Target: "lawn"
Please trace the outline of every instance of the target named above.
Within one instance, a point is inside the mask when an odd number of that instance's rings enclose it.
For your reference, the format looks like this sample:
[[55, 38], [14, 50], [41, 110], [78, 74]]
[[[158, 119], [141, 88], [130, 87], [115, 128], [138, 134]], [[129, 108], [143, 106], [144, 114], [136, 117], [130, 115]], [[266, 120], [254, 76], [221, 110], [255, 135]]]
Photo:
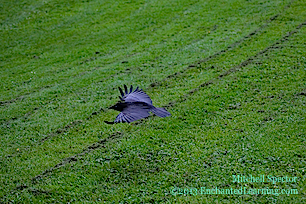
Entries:
[[[9, 1], [1, 0], [0, 8], [0, 203], [194, 203], [306, 203], [306, 118], [306, 4], [305, 0], [285, 1], [250, 0], [216, 1], [191, 0], [187, 1], [125, 0], [112, 1], [84, 0], [80, 1], [48, 0]], [[171, 113], [172, 117], [162, 118], [154, 116], [131, 123], [108, 125], [103, 121], [113, 121], [119, 112], [107, 109], [118, 101], [119, 92], [117, 87], [125, 84], [141, 87], [151, 98], [155, 106], [164, 107]], [[247, 178], [266, 178], [262, 180], [233, 181], [238, 175]], [[297, 178], [291, 181], [285, 178]]]

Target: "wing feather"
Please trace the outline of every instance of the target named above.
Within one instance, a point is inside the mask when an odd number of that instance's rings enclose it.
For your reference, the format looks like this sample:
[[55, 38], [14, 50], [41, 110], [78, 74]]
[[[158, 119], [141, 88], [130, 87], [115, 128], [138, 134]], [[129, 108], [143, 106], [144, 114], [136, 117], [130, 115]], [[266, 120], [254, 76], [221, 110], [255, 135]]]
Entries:
[[128, 90], [126, 85], [124, 85], [125, 93], [126, 94], [128, 94]]
[[152, 105], [152, 101], [148, 95], [141, 89], [139, 91], [139, 87], [137, 87], [133, 92], [133, 88], [131, 85], [130, 91], [128, 94], [127, 86], [125, 85], [124, 84], [125, 94], [124, 96], [123, 90], [119, 87], [120, 92], [122, 96], [122, 99], [120, 100], [127, 102], [144, 102]]
[[129, 123], [140, 119], [145, 118], [149, 116], [150, 106], [140, 103], [132, 103], [130, 104], [121, 112], [119, 113], [114, 122], [117, 123], [121, 122], [125, 122]]
[[123, 89], [122, 91], [121, 87], [118, 87], [122, 97], [124, 96]]

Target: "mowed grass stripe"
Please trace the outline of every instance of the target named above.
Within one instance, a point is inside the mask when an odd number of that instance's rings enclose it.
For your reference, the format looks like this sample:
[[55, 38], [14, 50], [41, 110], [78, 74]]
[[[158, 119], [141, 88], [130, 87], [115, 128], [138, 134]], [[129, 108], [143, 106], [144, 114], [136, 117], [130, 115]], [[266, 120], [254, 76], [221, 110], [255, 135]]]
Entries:
[[[299, 31], [289, 38], [281, 49], [275, 49], [256, 60], [257, 64], [249, 64], [240, 71], [224, 77], [216, 83], [204, 89], [200, 89], [187, 100], [172, 107], [173, 116], [167, 121], [157, 118], [148, 121], [137, 126], [129, 126], [129, 130], [124, 133], [124, 140], [106, 143], [104, 148], [95, 150], [90, 154], [86, 154], [72, 165], [67, 165], [55, 170], [47, 177], [34, 184], [28, 183], [30, 188], [17, 191], [20, 201], [35, 201], [41, 199], [48, 201], [61, 198], [65, 202], [90, 200], [94, 201], [137, 202], [181, 202], [202, 201], [213, 202], [216, 198], [212, 196], [174, 196], [170, 194], [171, 187], [193, 187], [198, 188], [204, 186], [208, 188], [238, 188], [242, 185], [232, 183], [231, 174], [264, 174], [297, 176], [302, 179], [301, 171], [303, 167], [299, 156], [303, 155], [303, 146], [299, 145], [305, 132], [305, 125], [300, 113], [306, 114], [302, 106], [305, 102], [305, 96], [293, 97], [306, 85], [302, 83], [303, 66], [306, 62], [303, 58], [305, 51], [304, 47], [292, 48], [291, 44], [305, 44], [305, 27], [301, 27]], [[272, 198], [267, 196], [220, 195], [221, 201], [270, 202]], [[293, 196], [281, 195], [276, 198], [280, 202], [290, 202], [297, 203], [301, 201], [303, 194]], [[305, 179], [296, 184], [288, 183], [277, 183], [276, 188], [298, 188], [300, 193]], [[301, 60], [302, 66], [294, 68], [290, 58], [286, 53], [294, 51], [295, 57]], [[272, 184], [253, 183], [252, 188], [275, 188]], [[16, 198], [10, 194], [5, 199]]]

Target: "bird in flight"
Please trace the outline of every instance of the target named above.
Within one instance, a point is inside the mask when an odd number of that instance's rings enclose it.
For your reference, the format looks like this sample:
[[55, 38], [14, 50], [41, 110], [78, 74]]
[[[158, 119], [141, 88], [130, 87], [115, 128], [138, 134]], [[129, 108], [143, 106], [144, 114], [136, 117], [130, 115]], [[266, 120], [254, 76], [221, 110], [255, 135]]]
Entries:
[[112, 106], [108, 109], [113, 109], [121, 112], [119, 114], [116, 118], [114, 122], [112, 122], [104, 121], [108, 124], [120, 123], [120, 122], [124, 123], [125, 122], [129, 123], [140, 119], [148, 117], [150, 115], [149, 112], [151, 112], [160, 117], [166, 117], [171, 115], [168, 111], [163, 108], [158, 108], [153, 106], [152, 101], [148, 95], [141, 89], [139, 91], [139, 87], [137, 87], [133, 92], [133, 88], [132, 84], [129, 90], [128, 89], [126, 85], [124, 85], [124, 93], [123, 90], [119, 87], [118, 87], [121, 94], [120, 98], [120, 102], [119, 102], [113, 106]]

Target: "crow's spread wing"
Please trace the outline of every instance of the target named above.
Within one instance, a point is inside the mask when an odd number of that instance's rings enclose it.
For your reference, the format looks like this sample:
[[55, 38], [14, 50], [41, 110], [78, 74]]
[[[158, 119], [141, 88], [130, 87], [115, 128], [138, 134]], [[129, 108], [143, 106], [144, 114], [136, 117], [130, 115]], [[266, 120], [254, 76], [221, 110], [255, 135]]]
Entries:
[[148, 95], [141, 89], [139, 91], [139, 87], [137, 87], [133, 92], [133, 86], [130, 87], [130, 89], [129, 91], [126, 85], [124, 85], [125, 93], [119, 86], [119, 90], [120, 92], [122, 97], [119, 96], [119, 97], [122, 101], [129, 102], [144, 102], [152, 105], [152, 101]]
[[123, 122], [128, 122], [128, 123], [144, 118], [149, 116], [150, 107], [141, 103], [129, 103], [129, 105], [117, 116], [114, 122], [116, 123]]

